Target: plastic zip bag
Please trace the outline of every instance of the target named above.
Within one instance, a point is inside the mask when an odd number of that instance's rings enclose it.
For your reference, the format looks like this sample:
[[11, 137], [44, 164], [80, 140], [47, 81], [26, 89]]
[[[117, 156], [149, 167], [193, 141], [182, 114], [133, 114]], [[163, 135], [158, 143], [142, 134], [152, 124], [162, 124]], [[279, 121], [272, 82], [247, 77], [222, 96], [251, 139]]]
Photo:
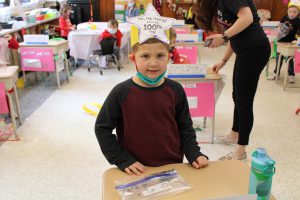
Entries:
[[117, 185], [115, 188], [118, 192], [122, 200], [130, 200], [134, 199], [145, 200], [152, 199], [158, 197], [175, 194], [189, 189], [191, 188], [183, 179], [177, 172], [177, 171], [173, 169], [171, 170], [165, 171], [153, 174], [150, 175], [135, 181], [124, 184]]

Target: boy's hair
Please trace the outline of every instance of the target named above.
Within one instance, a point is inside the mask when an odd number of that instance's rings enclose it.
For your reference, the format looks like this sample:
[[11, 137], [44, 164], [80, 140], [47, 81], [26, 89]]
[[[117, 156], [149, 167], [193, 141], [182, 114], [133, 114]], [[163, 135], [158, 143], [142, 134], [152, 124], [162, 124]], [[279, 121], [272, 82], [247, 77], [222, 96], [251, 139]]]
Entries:
[[118, 21], [114, 19], [112, 19], [108, 21], [108, 24], [112, 24], [110, 25], [114, 26], [118, 28]]
[[298, 6], [294, 5], [290, 5], [287, 10], [289, 10], [291, 8], [295, 8], [299, 11], [300, 11]]
[[71, 10], [71, 6], [67, 4], [64, 4], [61, 11], [62, 16], [64, 14], [69, 10]]
[[136, 44], [132, 46], [132, 50], [134, 54], [135, 53], [138, 51], [138, 47], [144, 44], [152, 44], [159, 43], [164, 44], [168, 52], [170, 49], [170, 45], [163, 42], [156, 38], [150, 38], [148, 39], [144, 42], [140, 44], [141, 43], [136, 43]]
[[176, 32], [174, 28], [170, 28], [169, 30], [170, 34], [170, 40], [172, 38], [176, 38], [177, 36]]

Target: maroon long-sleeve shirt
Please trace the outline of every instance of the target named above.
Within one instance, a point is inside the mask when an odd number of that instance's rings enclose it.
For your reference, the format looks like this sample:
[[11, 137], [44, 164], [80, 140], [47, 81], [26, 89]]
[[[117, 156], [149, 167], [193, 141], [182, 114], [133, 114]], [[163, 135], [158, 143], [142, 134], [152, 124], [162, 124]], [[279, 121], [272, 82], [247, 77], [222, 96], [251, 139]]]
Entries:
[[[203, 155], [196, 141], [195, 131], [193, 130], [187, 99], [184, 90], [180, 84], [167, 78], [162, 85], [154, 88], [145, 88], [138, 85], [130, 79], [113, 88], [103, 105], [95, 123], [95, 132], [102, 151], [104, 155], [111, 164], [115, 164], [122, 170], [134, 163], [138, 161], [147, 166], [159, 166], [174, 163], [182, 163], [184, 153], [191, 164], [198, 156]], [[117, 136], [111, 133], [116, 128]]]

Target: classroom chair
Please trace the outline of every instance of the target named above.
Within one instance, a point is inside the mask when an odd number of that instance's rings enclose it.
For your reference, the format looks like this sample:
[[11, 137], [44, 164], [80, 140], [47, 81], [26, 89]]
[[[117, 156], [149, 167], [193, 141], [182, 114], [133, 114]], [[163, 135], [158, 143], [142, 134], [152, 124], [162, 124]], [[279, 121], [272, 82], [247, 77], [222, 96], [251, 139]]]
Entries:
[[106, 67], [104, 67], [100, 66], [99, 61], [100, 58], [104, 56], [105, 57], [106, 65], [107, 68], [107, 64], [112, 61], [113, 62], [117, 65], [118, 70], [120, 71], [120, 65], [118, 60], [115, 54], [114, 53], [114, 48], [116, 40], [116, 39], [112, 37], [110, 38], [105, 38], [100, 41], [100, 45], [101, 49], [93, 50], [90, 55], [89, 58], [89, 62], [88, 71], [90, 71], [92, 64], [92, 60], [95, 56], [96, 62], [97, 65], [100, 70], [100, 74], [103, 75], [102, 71], [101, 69]]

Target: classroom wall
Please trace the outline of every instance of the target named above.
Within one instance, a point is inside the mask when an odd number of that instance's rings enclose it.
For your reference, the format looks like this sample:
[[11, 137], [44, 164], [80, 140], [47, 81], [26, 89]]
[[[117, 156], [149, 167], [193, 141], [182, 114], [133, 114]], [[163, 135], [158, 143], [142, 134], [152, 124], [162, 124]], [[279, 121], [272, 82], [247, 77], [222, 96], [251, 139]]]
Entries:
[[286, 15], [287, 8], [287, 4], [285, 4], [284, 5], [283, 0], [253, 0], [258, 10], [259, 9], [267, 9], [271, 11], [271, 20], [278, 21], [285, 15]]

